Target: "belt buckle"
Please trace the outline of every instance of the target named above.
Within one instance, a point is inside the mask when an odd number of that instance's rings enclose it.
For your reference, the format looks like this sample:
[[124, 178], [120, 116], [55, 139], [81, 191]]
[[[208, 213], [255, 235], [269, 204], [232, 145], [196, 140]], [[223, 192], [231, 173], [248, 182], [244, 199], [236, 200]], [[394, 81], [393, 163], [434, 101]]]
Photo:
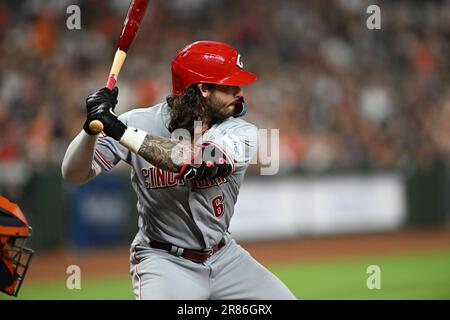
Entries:
[[208, 257], [210, 257], [214, 254], [214, 250], [211, 248], [208, 249], [204, 252], [206, 253]]

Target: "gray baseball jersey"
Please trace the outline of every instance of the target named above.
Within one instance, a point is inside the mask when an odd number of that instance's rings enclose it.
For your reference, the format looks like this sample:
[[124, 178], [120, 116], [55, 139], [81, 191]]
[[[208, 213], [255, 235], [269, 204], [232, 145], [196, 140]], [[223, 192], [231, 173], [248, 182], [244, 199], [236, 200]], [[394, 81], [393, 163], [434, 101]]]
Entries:
[[[139, 229], [133, 245], [148, 246], [149, 240], [155, 240], [171, 243], [179, 247], [200, 250], [212, 247], [220, 241], [228, 229], [243, 178], [250, 161], [256, 150], [258, 139], [257, 127], [239, 118], [230, 117], [221, 123], [216, 124], [197, 139], [196, 143], [209, 142], [222, 149], [233, 164], [233, 170], [232, 174], [224, 178], [202, 181], [179, 181], [173, 178], [177, 173], [165, 171], [155, 167], [140, 156], [130, 151], [113, 139], [104, 135], [100, 136], [95, 150], [94, 163], [98, 171], [109, 171], [121, 160], [127, 162], [131, 167], [131, 181], [138, 198], [137, 207], [139, 215]], [[151, 135], [178, 138], [176, 130], [173, 134], [167, 129], [170, 118], [168, 103], [162, 103], [149, 108], [135, 109], [121, 115], [119, 119], [128, 126], [141, 129]]]

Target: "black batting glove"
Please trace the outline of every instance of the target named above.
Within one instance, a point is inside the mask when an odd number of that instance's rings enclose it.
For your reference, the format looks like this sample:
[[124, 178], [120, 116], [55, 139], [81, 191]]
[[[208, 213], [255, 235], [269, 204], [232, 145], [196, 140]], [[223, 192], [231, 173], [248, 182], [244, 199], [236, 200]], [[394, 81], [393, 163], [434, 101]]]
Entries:
[[104, 127], [103, 132], [107, 135], [113, 138], [118, 141], [123, 135], [127, 127], [124, 123], [119, 120], [117, 116], [114, 112], [112, 108], [109, 107], [109, 105], [104, 103], [96, 107], [96, 111], [93, 115], [93, 120], [100, 120], [103, 124]]
[[87, 117], [83, 129], [90, 135], [96, 135], [89, 129], [89, 124], [94, 120], [101, 120], [99, 117], [105, 110], [112, 109], [113, 111], [117, 103], [118, 89], [117, 87], [114, 87], [112, 91], [105, 87], [89, 95], [86, 99], [86, 107]]
[[114, 112], [114, 109], [117, 103], [118, 88], [114, 87], [112, 91], [107, 88], [103, 88], [96, 92], [88, 96], [86, 100], [87, 118], [83, 128], [89, 135], [96, 135], [90, 130], [89, 125], [92, 120], [99, 120], [103, 123], [104, 129], [104, 133], [109, 136], [110, 136], [116, 140], [120, 140], [120, 139], [127, 128], [125, 124], [118, 120], [117, 116]]
[[208, 143], [204, 143], [197, 151], [195, 155], [185, 164], [183, 166], [180, 171], [175, 177], [175, 179], [182, 180], [208, 180], [220, 177], [225, 177], [231, 174], [233, 168], [227, 156], [219, 149]]

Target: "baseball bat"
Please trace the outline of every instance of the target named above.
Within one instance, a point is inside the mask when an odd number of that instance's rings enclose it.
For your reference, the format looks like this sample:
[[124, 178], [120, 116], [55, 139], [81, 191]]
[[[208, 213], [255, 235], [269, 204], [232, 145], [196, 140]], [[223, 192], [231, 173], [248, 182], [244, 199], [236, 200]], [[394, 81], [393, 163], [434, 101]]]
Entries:
[[[115, 54], [106, 86], [110, 90], [112, 90], [116, 84], [118, 76], [126, 58], [128, 49], [133, 41], [146, 10], [149, 0], [132, 0], [130, 4], [118, 42], [118, 48]], [[104, 128], [103, 123], [99, 120], [94, 120], [90, 122], [89, 127], [92, 132], [96, 134], [100, 133]]]

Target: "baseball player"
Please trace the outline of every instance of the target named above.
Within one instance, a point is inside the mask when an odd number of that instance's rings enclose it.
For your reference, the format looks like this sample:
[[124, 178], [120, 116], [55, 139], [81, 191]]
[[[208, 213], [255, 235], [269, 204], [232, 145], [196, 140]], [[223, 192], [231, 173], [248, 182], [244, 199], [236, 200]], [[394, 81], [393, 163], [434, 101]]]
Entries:
[[[109, 172], [121, 159], [131, 166], [131, 183], [138, 197], [139, 229], [130, 249], [131, 275], [136, 299], [296, 299], [285, 285], [258, 262], [231, 237], [228, 229], [244, 174], [257, 147], [257, 127], [239, 118], [246, 113], [246, 108], [241, 87], [256, 81], [256, 76], [244, 70], [241, 57], [233, 47], [224, 43], [209, 41], [198, 41], [183, 48], [172, 61], [172, 79], [173, 91], [164, 102], [149, 108], [131, 110], [118, 117], [113, 113], [119, 90], [103, 88], [86, 98], [87, 118], [84, 128], [69, 146], [62, 164], [62, 174], [67, 183], [85, 183], [103, 172]], [[104, 126], [104, 132], [97, 137], [89, 128], [89, 122], [100, 119]]]

